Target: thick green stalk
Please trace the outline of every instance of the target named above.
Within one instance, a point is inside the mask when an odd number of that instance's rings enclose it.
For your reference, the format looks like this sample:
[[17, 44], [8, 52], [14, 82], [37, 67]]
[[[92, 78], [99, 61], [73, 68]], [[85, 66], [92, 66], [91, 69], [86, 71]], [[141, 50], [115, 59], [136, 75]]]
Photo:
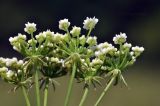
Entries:
[[37, 106], [40, 106], [40, 95], [39, 84], [38, 71], [36, 69], [35, 72], [36, 70], [35, 75], [35, 79], [36, 91], [36, 96], [37, 102]]
[[108, 90], [111, 86], [115, 79], [115, 76], [113, 76], [111, 80], [109, 82], [104, 90], [101, 94], [94, 106], [98, 106], [100, 102], [107, 92]]
[[65, 100], [65, 102], [64, 106], [68, 106], [69, 104], [69, 100], [71, 95], [72, 85], [73, 87], [73, 82], [75, 75], [77, 67], [76, 68], [76, 63], [74, 63], [72, 68], [72, 72], [71, 77], [70, 79], [68, 88], [67, 93]]
[[89, 88], [90, 87], [85, 87], [84, 89], [84, 93], [80, 102], [79, 106], [83, 106], [84, 103], [88, 94]]
[[44, 102], [43, 106], [47, 106], [48, 93], [49, 82], [48, 79], [47, 79], [44, 91]]
[[27, 106], [31, 106], [30, 103], [29, 99], [27, 95], [26, 90], [24, 86], [20, 87], [22, 88], [23, 94], [24, 95]]
[[49, 83], [48, 80], [47, 80], [44, 91], [44, 106], [47, 106], [48, 92]]

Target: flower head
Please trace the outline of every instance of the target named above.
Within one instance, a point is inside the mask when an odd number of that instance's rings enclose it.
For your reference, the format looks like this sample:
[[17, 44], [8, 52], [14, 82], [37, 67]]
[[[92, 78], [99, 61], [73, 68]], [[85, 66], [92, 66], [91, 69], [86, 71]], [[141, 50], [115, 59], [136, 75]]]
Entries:
[[25, 24], [26, 28], [25, 26], [24, 31], [28, 33], [29, 34], [31, 34], [36, 31], [36, 24], [35, 23], [31, 23], [27, 22], [29, 23]]
[[68, 19], [62, 19], [64, 20], [60, 20], [59, 23], [59, 29], [66, 31], [67, 31], [69, 26], [70, 26], [70, 21], [69, 23]]
[[85, 35], [83, 35], [78, 39], [80, 40], [80, 44], [83, 45], [85, 44], [86, 40], [86, 39]]
[[81, 28], [79, 27], [74, 26], [70, 32], [73, 36], [74, 37], [79, 36], [81, 31]]
[[95, 45], [96, 43], [97, 45], [97, 37], [95, 36], [93, 37], [88, 37], [87, 41], [86, 42], [91, 46]]
[[132, 51], [134, 52], [135, 56], [139, 56], [144, 50], [144, 48], [143, 47], [135, 46], [136, 47], [132, 47]]
[[93, 29], [98, 22], [98, 19], [94, 17], [92, 18], [87, 17], [84, 21], [83, 24], [84, 24], [83, 28], [87, 30]]
[[10, 78], [14, 75], [14, 72], [12, 70], [8, 70], [6, 74], [7, 77]]
[[124, 49], [130, 49], [132, 46], [132, 44], [130, 43], [125, 43], [123, 46]]
[[120, 34], [115, 36], [113, 39], [114, 43], [117, 44], [121, 44], [127, 41], [126, 40], [127, 37], [125, 33], [120, 33]]

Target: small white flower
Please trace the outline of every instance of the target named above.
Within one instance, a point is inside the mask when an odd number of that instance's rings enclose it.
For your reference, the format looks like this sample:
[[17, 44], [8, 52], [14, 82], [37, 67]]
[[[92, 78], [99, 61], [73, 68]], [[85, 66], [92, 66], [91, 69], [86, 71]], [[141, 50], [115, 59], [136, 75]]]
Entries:
[[96, 56], [98, 57], [102, 55], [102, 52], [100, 51], [96, 51], [95, 53], [95, 57]]
[[59, 63], [59, 59], [57, 57], [55, 58], [56, 57], [51, 57], [51, 62], [58, 63]]
[[49, 30], [45, 31], [43, 33], [44, 38], [45, 37], [50, 37], [51, 38], [54, 34], [55, 33]]
[[11, 59], [6, 59], [6, 66], [11, 66], [16, 63], [17, 63], [17, 58], [15, 57]]
[[55, 42], [58, 42], [62, 40], [63, 39], [63, 35], [59, 33], [55, 33], [57, 34], [54, 34], [53, 39]]
[[22, 40], [26, 40], [26, 35], [22, 35], [21, 33], [18, 33], [18, 41], [19, 39]]
[[28, 39], [28, 44], [32, 45], [33, 43], [36, 44], [37, 42], [38, 41], [34, 39], [30, 39], [29, 41]]
[[134, 54], [133, 50], [132, 52], [131, 50], [130, 55], [133, 56]]
[[1, 64], [6, 63], [6, 59], [2, 57], [0, 57], [0, 63], [3, 63]]
[[126, 40], [127, 37], [125, 33], [120, 33], [120, 34], [115, 36], [113, 39], [114, 43], [117, 44], [121, 44], [127, 41]]
[[15, 37], [11, 37], [10, 36], [9, 41], [12, 45], [13, 43], [18, 41], [18, 37], [17, 36]]
[[108, 54], [106, 53], [112, 54], [117, 51], [117, 48], [113, 47], [115, 46], [109, 46], [111, 47], [105, 48], [101, 50], [103, 54]]
[[80, 44], [83, 45], [85, 44], [86, 40], [86, 39], [85, 35], [83, 35], [78, 39], [80, 40]]
[[45, 40], [46, 36], [46, 34], [45, 34], [41, 32], [42, 33], [40, 33], [37, 35], [35, 37], [38, 42], [41, 43]]
[[92, 66], [98, 65], [102, 65], [103, 63], [103, 61], [98, 58], [95, 58], [95, 60], [94, 58], [90, 64]]
[[10, 78], [14, 75], [14, 72], [12, 70], [8, 70], [6, 74], [7, 77]]
[[106, 48], [112, 45], [107, 42], [103, 42], [105, 43], [99, 43], [101, 44], [97, 45], [97, 48], [100, 49]]
[[140, 52], [140, 53], [144, 51], [144, 48], [143, 47], [135, 46], [136, 47], [132, 47], [132, 50], [135, 52]]
[[125, 48], [126, 48], [130, 49], [132, 45], [130, 44], [132, 43], [126, 43], [122, 46]]
[[62, 19], [64, 20], [60, 20], [59, 23], [59, 29], [66, 31], [67, 31], [69, 26], [70, 26], [70, 21], [69, 23], [68, 19]]
[[104, 54], [107, 54], [108, 53], [108, 49], [106, 48], [104, 48], [100, 51]]
[[8, 70], [8, 68], [6, 67], [2, 67], [1, 69], [0, 67], [0, 72], [7, 72]]
[[81, 28], [79, 27], [74, 26], [70, 32], [73, 36], [74, 37], [79, 36], [81, 31]]
[[17, 63], [18, 66], [22, 66], [24, 62], [22, 61], [24, 60], [19, 60]]
[[25, 26], [24, 31], [28, 33], [29, 34], [31, 34], [36, 31], [36, 24], [35, 23], [31, 23], [27, 22], [29, 23], [25, 24], [26, 28]]
[[86, 42], [91, 46], [98, 44], [97, 43], [97, 37], [95, 36], [93, 37], [88, 37], [87, 41]]
[[89, 30], [93, 29], [98, 22], [98, 19], [94, 17], [92, 18], [87, 17], [84, 21], [83, 24], [84, 24], [83, 28], [87, 30]]

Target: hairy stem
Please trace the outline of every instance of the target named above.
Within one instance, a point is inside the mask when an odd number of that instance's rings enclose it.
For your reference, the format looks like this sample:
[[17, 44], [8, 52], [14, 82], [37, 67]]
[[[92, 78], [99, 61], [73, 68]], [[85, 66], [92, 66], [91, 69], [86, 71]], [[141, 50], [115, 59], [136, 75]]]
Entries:
[[39, 83], [38, 72], [39, 71], [35, 70], [36, 71], [35, 75], [35, 79], [36, 91], [36, 96], [37, 102], [37, 106], [40, 106], [40, 96]]
[[47, 106], [48, 92], [49, 82], [47, 79], [44, 91], [44, 106]]
[[85, 101], [89, 91], [89, 87], [88, 86], [84, 88], [84, 93], [80, 102], [79, 106], [83, 106], [83, 105]]
[[24, 86], [20, 87], [22, 88], [23, 94], [24, 95], [27, 106], [31, 106], [30, 103], [26, 90]]
[[68, 106], [69, 104], [69, 100], [71, 95], [72, 85], [73, 87], [73, 82], [75, 75], [77, 67], [76, 68], [76, 63], [74, 63], [72, 68], [72, 72], [71, 77], [70, 79], [68, 88], [67, 93], [65, 100], [65, 102], [64, 106]]
[[100, 102], [107, 92], [108, 90], [111, 86], [115, 79], [115, 77], [114, 75], [107, 85], [104, 90], [101, 94], [94, 106], [98, 106]]

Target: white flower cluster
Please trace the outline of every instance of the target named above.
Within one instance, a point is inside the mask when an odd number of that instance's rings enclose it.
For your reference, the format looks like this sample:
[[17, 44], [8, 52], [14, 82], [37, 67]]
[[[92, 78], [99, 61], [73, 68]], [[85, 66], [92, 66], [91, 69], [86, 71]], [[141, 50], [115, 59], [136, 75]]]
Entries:
[[23, 60], [19, 60], [15, 57], [11, 58], [12, 59], [8, 58], [2, 58], [1, 56], [0, 61], [0, 63], [5, 63], [6, 66], [9, 67], [14, 65], [15, 66], [19, 67], [23, 65]]
[[93, 37], [88, 37], [86, 41], [88, 44], [92, 46], [97, 44], [97, 37], [95, 36]]
[[26, 35], [22, 35], [21, 33], [18, 33], [18, 36], [12, 37], [9, 38], [9, 40], [11, 44], [15, 43], [19, 41], [21, 41], [21, 42], [26, 40]]
[[74, 37], [79, 36], [81, 32], [81, 28], [79, 27], [74, 26], [70, 32], [73, 36]]
[[103, 43], [99, 43], [101, 44], [97, 45], [98, 51], [95, 52], [95, 56], [99, 56], [97, 57], [102, 56], [108, 54], [112, 55], [117, 51], [117, 47], [116, 49], [112, 44], [107, 43], [109, 42], [105, 42]]
[[90, 66], [94, 67], [94, 66], [98, 65], [102, 65], [103, 63], [103, 61], [101, 59], [97, 58], [95, 58], [95, 60], [94, 58], [90, 64]]
[[27, 22], [29, 23], [25, 24], [26, 28], [25, 26], [24, 31], [28, 33], [29, 34], [33, 34], [33, 31], [34, 33], [37, 29], [36, 28], [36, 24], [34, 23]]
[[64, 20], [60, 20], [59, 23], [59, 29], [66, 31], [67, 31], [69, 26], [70, 26], [70, 21], [69, 23], [68, 19], [62, 19]]
[[13, 76], [17, 75], [16, 74], [15, 70], [14, 72], [15, 68], [18, 73], [18, 69], [19, 71], [22, 67], [24, 63], [23, 60], [19, 60], [15, 57], [11, 58], [2, 58], [1, 56], [0, 60], [0, 64], [3, 66], [0, 68], [0, 74], [3, 73], [3, 75], [6, 75], [2, 77], [5, 77], [9, 79], [13, 78], [11, 77]]
[[85, 21], [84, 19], [83, 25], [84, 24], [83, 28], [87, 30], [89, 30], [93, 29], [98, 22], [98, 19], [94, 17], [92, 18], [87, 17]]
[[114, 43], [117, 44], [121, 44], [127, 41], [126, 40], [127, 37], [125, 33], [120, 33], [120, 34], [115, 36], [113, 39]]
[[137, 56], [136, 57], [140, 55], [144, 50], [144, 48], [143, 47], [135, 46], [136, 47], [132, 47], [132, 52], [133, 50], [132, 55], [133, 55]]

